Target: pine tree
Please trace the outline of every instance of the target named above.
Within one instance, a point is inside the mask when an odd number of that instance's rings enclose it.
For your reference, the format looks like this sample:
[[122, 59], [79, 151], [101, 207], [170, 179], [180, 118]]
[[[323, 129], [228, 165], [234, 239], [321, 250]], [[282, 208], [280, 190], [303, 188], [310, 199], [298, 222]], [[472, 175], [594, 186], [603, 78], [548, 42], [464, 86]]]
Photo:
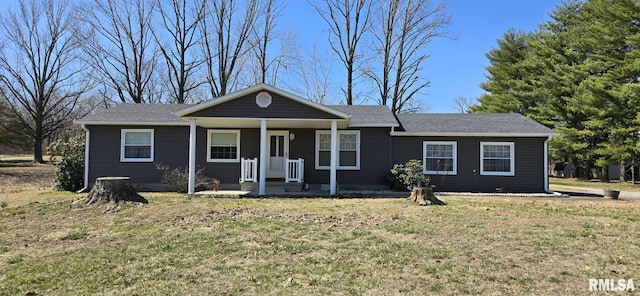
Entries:
[[527, 70], [524, 64], [529, 51], [529, 45], [532, 35], [523, 31], [517, 31], [510, 28], [498, 42], [498, 48], [494, 48], [486, 55], [489, 60], [490, 64], [487, 68], [487, 81], [483, 82], [480, 87], [487, 92], [478, 99], [479, 104], [475, 105], [470, 108], [470, 112], [489, 113], [515, 112], [525, 114], [535, 103], [529, 101], [525, 93], [528, 86], [526, 81], [531, 74]]
[[603, 177], [607, 177], [605, 168], [609, 165], [618, 163], [621, 169], [620, 179], [624, 182], [625, 162], [634, 158], [638, 151], [638, 116], [640, 109], [640, 88], [638, 82], [640, 75], [640, 63], [638, 62], [640, 41], [640, 7], [631, 0], [593, 0], [586, 3], [578, 21], [582, 37], [575, 47], [586, 55], [585, 63], [575, 66], [588, 72], [589, 76], [579, 84], [576, 95], [575, 106], [580, 108], [586, 118], [583, 129], [592, 133], [597, 158], [595, 164], [603, 168]]

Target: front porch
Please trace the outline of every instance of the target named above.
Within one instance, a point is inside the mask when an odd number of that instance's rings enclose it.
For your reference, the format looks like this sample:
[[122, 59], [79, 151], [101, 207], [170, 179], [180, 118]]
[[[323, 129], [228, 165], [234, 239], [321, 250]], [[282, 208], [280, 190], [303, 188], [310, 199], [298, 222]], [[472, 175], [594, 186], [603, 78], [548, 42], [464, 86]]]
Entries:
[[[224, 184], [239, 184], [241, 191], [248, 191], [252, 194], [261, 196], [289, 192], [302, 192], [302, 185], [309, 181], [319, 184], [325, 184], [324, 188], [330, 196], [337, 193], [337, 178], [339, 145], [338, 120], [318, 120], [301, 124], [288, 120], [289, 128], [280, 119], [257, 119], [227, 120], [224, 125], [216, 120], [207, 119], [203, 120], [190, 119], [189, 160], [189, 194], [195, 193], [195, 181], [193, 177], [197, 167], [206, 167], [212, 177], [225, 176]], [[317, 166], [316, 143], [317, 132], [323, 130], [331, 139], [331, 144], [327, 138], [327, 151], [322, 154], [325, 167], [319, 170]], [[233, 144], [217, 145], [212, 138], [226, 134], [233, 134]], [[230, 129], [230, 121], [238, 123], [239, 129]], [[305, 169], [310, 175], [311, 180], [306, 180]], [[215, 157], [226, 157], [229, 159], [212, 159]], [[204, 142], [207, 148], [203, 150]]]

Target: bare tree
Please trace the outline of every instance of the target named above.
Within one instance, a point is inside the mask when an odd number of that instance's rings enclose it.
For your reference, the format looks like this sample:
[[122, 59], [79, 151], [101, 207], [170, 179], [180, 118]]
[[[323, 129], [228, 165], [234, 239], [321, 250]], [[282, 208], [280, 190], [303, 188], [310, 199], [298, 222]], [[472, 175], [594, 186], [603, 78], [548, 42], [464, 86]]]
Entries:
[[[238, 87], [238, 74], [242, 58], [250, 49], [249, 37], [252, 29], [256, 22], [258, 6], [258, 0], [246, 0], [241, 3], [234, 0], [207, 0], [207, 10], [202, 25], [203, 47], [203, 53], [207, 70], [207, 79], [212, 97], [218, 97], [224, 95]], [[238, 10], [244, 8], [243, 12]]]
[[267, 72], [272, 65], [279, 61], [276, 59], [269, 60], [268, 52], [270, 43], [277, 37], [276, 27], [277, 25], [277, 20], [282, 14], [283, 8], [282, 3], [278, 3], [277, 0], [262, 0], [259, 4], [259, 8], [262, 13], [252, 31], [255, 44], [252, 48], [257, 60], [258, 75], [256, 81], [262, 83], [267, 83]]
[[324, 105], [330, 86], [331, 60], [329, 52], [321, 53], [317, 53], [317, 48], [315, 45], [302, 56], [298, 56], [294, 58], [294, 75], [297, 79], [288, 82], [287, 86], [297, 93], [305, 94], [307, 99]]
[[323, 0], [323, 6], [313, 3], [311, 4], [329, 26], [329, 42], [332, 49], [338, 56], [344, 66], [346, 71], [347, 85], [343, 90], [347, 105], [352, 105], [354, 101], [353, 88], [354, 90], [354, 80], [359, 68], [358, 59], [362, 57], [359, 51], [359, 45], [362, 38], [369, 28], [371, 17], [370, 18], [372, 5], [370, 0]]
[[69, 1], [61, 0], [29, 1], [19, 0], [17, 9], [9, 11], [2, 19], [1, 24], [5, 46], [0, 56], [0, 93], [11, 110], [12, 115], [28, 133], [34, 144], [34, 161], [43, 163], [43, 141], [53, 133], [69, 124], [75, 108], [81, 97], [89, 88], [89, 82], [86, 78], [85, 67], [79, 58], [80, 44], [78, 21], [74, 18], [74, 8]]
[[456, 97], [454, 100], [454, 106], [459, 113], [469, 113], [470, 106], [471, 107], [474, 103], [474, 99], [466, 97]]
[[377, 87], [380, 97], [377, 101], [384, 106], [391, 102], [391, 108], [394, 113], [401, 112], [407, 103], [417, 94], [429, 86], [429, 82], [421, 78], [422, 64], [430, 56], [424, 48], [433, 38], [446, 36], [451, 19], [447, 13], [444, 2], [433, 3], [429, 0], [391, 0], [387, 1], [380, 1], [381, 6], [374, 27], [374, 51], [378, 57], [375, 69], [365, 69], [365, 75], [372, 79]]
[[97, 0], [91, 5], [86, 5], [81, 14], [89, 28], [85, 34], [85, 53], [89, 58], [95, 70], [94, 74], [100, 81], [114, 90], [121, 102], [131, 101], [137, 103], [161, 101], [161, 85], [155, 77], [158, 63], [158, 55], [155, 49], [150, 27], [153, 16], [154, 4], [151, 0]]
[[[157, 7], [160, 17], [162, 30], [158, 29], [152, 30], [155, 39], [159, 50], [163, 57], [166, 64], [168, 77], [165, 81], [170, 89], [170, 94], [173, 100], [178, 103], [184, 103], [189, 97], [190, 92], [197, 88], [205, 82], [198, 82], [194, 77], [204, 61], [198, 54], [193, 52], [195, 47], [199, 44], [201, 35], [199, 34], [200, 24], [203, 20], [205, 16], [205, 8], [206, 2], [203, 0], [189, 1], [185, 0], [158, 0]], [[167, 42], [163, 42], [163, 36], [169, 36]]]

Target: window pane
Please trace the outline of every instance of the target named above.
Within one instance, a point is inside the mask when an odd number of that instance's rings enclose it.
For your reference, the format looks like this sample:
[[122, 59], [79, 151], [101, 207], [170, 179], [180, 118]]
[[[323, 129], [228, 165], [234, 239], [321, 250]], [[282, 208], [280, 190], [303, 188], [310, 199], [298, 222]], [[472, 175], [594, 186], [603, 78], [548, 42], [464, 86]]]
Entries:
[[283, 136], [278, 136], [278, 143], [279, 147], [278, 152], [279, 152], [278, 156], [283, 157], [284, 155], [284, 145], [285, 147], [284, 141], [285, 137]]
[[211, 136], [211, 145], [214, 146], [237, 146], [237, 134], [235, 133], [212, 133]]
[[322, 150], [330, 150], [331, 144], [331, 138], [330, 134], [319, 134], [319, 149]]
[[484, 171], [489, 172], [510, 172], [511, 170], [510, 166], [511, 162], [510, 159], [484, 159], [483, 162], [483, 167]]
[[426, 147], [426, 157], [443, 158], [453, 158], [453, 145], [443, 144], [427, 144]]
[[340, 134], [339, 140], [340, 138], [339, 149], [342, 150], [350, 150], [355, 151], [357, 148], [357, 139], [356, 134]]
[[125, 145], [151, 145], [151, 132], [125, 132]]
[[425, 162], [425, 170], [430, 171], [453, 171], [453, 159], [451, 158], [427, 158]]
[[149, 146], [125, 146], [124, 157], [127, 158], [151, 158], [151, 147]]
[[275, 157], [276, 155], [276, 147], [277, 143], [276, 139], [277, 137], [272, 135], [271, 137], [270, 135], [270, 155], [271, 157]]
[[211, 149], [211, 153], [210, 158], [213, 159], [236, 159], [237, 157], [237, 147], [228, 147], [212, 146]]
[[339, 156], [339, 166], [356, 166], [356, 151], [340, 151]]
[[319, 161], [319, 166], [326, 166], [326, 167], [330, 166], [330, 152], [328, 151], [321, 151], [317, 152], [320, 154], [318, 155]]
[[484, 145], [483, 150], [483, 156], [489, 158], [510, 158], [510, 146], [508, 145]]

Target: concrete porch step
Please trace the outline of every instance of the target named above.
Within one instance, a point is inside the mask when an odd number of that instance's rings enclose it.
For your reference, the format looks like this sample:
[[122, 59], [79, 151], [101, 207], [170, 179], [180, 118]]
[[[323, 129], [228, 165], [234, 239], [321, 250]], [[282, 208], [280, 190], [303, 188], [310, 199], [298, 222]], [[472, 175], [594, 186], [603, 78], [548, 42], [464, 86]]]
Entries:
[[[303, 183], [291, 182], [287, 183], [283, 181], [276, 180], [274, 181], [266, 181], [265, 188], [266, 194], [275, 194], [289, 192], [303, 192]], [[258, 182], [245, 182], [240, 184], [241, 191], [249, 191], [252, 193], [258, 194], [259, 186]]]

